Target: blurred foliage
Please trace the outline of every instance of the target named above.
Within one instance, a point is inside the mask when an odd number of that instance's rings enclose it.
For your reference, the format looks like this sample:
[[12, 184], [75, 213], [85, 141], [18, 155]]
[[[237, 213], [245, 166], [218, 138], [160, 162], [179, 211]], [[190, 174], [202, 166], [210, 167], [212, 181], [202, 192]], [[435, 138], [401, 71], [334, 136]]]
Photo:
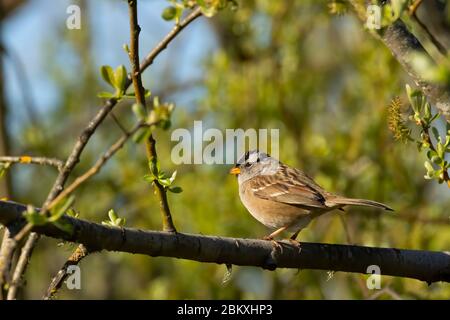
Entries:
[[[448, 209], [450, 202], [448, 188], [423, 179], [423, 164], [427, 156], [417, 152], [415, 145], [397, 142], [389, 130], [388, 106], [395, 95], [406, 101], [404, 86], [408, 79], [389, 51], [369, 35], [340, 1], [290, 1], [253, 0], [240, 2], [237, 11], [227, 9], [207, 21], [217, 40], [217, 48], [206, 56], [200, 65], [204, 77], [202, 96], [191, 106], [179, 105], [171, 116], [172, 128], [192, 128], [194, 120], [201, 120], [214, 128], [280, 128], [280, 159], [287, 164], [301, 168], [313, 176], [325, 189], [352, 197], [365, 198], [385, 202], [397, 211], [391, 214], [363, 208], [350, 208], [344, 213], [331, 213], [319, 218], [300, 234], [301, 241], [328, 242], [429, 250], [446, 250], [450, 244]], [[377, 292], [366, 289], [364, 275], [305, 270], [278, 270], [274, 272], [234, 266], [228, 278], [226, 266], [173, 259], [104, 252], [87, 257], [82, 264], [82, 291], [61, 290], [59, 298], [206, 299], [258, 298], [263, 299], [354, 299], [367, 298]], [[253, 219], [240, 202], [235, 179], [227, 174], [229, 168], [224, 165], [172, 165], [169, 154], [175, 142], [170, 142], [170, 131], [154, 130], [161, 167], [168, 172], [178, 171], [177, 184], [184, 189], [180, 195], [167, 195], [178, 231], [234, 237], [259, 238], [267, 233], [266, 228]], [[77, 58], [77, 77], [71, 77], [51, 63], [57, 51], [56, 46], [47, 46], [47, 62], [62, 95], [59, 107], [48, 111], [39, 128], [24, 128], [21, 136], [15, 137], [16, 151], [65, 158], [78, 134], [100, 102], [96, 95], [104, 86], [90, 55], [92, 25], [75, 35], [62, 29], [58, 39], [48, 41], [65, 43]], [[130, 141], [99, 174], [76, 191], [74, 207], [80, 218], [101, 222], [112, 207], [121, 217], [110, 213], [111, 224], [121, 218], [128, 227], [159, 230], [161, 226], [158, 202], [144, 176], [148, 171], [144, 147]], [[22, 297], [39, 298], [48, 286], [51, 277], [75, 248], [71, 243], [56, 249], [58, 241], [44, 237], [35, 251], [26, 278], [28, 282]], [[51, 169], [14, 166], [11, 173], [15, 178], [14, 200], [38, 205], [44, 200], [55, 176]], [[382, 287], [388, 287], [402, 298], [449, 298], [450, 286], [443, 284], [428, 285], [418, 281], [398, 278], [382, 277]], [[122, 133], [113, 120], [107, 119], [88, 146], [74, 174], [82, 173]], [[129, 128], [135, 120], [130, 101], [122, 100], [113, 113]], [[378, 298], [391, 299], [392, 295], [385, 293]], [[167, 20], [175, 12], [163, 12]], [[183, 51], [179, 50], [177, 58], [183, 60]], [[419, 128], [413, 126], [411, 130], [414, 135]], [[156, 89], [144, 84], [157, 95]], [[161, 79], [164, 74], [150, 76]]]

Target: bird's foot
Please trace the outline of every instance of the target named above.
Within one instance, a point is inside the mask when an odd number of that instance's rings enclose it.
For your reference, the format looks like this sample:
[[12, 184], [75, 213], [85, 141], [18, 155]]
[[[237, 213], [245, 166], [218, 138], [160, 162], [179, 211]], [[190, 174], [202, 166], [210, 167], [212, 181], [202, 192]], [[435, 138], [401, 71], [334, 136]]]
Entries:
[[273, 245], [275, 249], [278, 248], [282, 254], [283, 251], [283, 248], [281, 244], [276, 240], [274, 240], [272, 236], [268, 235], [270, 236], [267, 236], [263, 237], [263, 241], [264, 240], [272, 242]]

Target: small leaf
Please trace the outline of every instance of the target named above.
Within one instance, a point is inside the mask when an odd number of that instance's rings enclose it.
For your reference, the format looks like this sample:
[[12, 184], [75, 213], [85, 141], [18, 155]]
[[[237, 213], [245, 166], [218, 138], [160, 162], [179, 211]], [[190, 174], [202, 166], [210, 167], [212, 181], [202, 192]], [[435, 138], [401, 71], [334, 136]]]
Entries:
[[28, 205], [27, 208], [27, 209], [24, 213], [24, 215], [27, 221], [33, 225], [37, 225], [37, 226], [46, 224], [47, 222], [47, 217], [38, 213], [32, 205]]
[[177, 170], [176, 172], [175, 170], [170, 178], [170, 182], [173, 183], [173, 182], [176, 178], [177, 174]]
[[169, 187], [171, 188], [167, 189], [173, 193], [181, 193], [183, 190], [181, 187], [177, 186], [173, 187]]
[[445, 157], [444, 156], [444, 148], [443, 144], [439, 141], [436, 146], [437, 155], [441, 158]]
[[434, 156], [437, 156], [437, 153], [436, 152], [432, 150], [428, 150], [426, 156], [427, 154], [427, 158], [431, 160]]
[[96, 97], [109, 99], [115, 97], [115, 94], [108, 92], [104, 92], [105, 91], [98, 93]]
[[6, 173], [8, 168], [10, 167], [11, 163], [0, 163], [0, 178], [2, 178]]
[[437, 156], [433, 156], [430, 160], [434, 163], [438, 165], [440, 165], [442, 162], [442, 158], [441, 158]]
[[67, 233], [72, 234], [74, 229], [73, 225], [65, 221], [58, 220], [58, 221], [53, 222], [53, 226], [54, 225], [59, 229]]
[[115, 225], [121, 227], [125, 225], [126, 221], [126, 219], [124, 218], [119, 218], [115, 220]]
[[436, 140], [439, 140], [440, 136], [438, 131], [436, 127], [432, 127], [431, 130]]
[[152, 183], [155, 179], [156, 178], [152, 175], [144, 175], [144, 180], [150, 183]]
[[111, 208], [108, 212], [108, 216], [110, 220], [110, 221], [115, 222], [118, 217], [114, 210], [112, 209]]
[[176, 17], [177, 13], [177, 9], [175, 7], [171, 6], [169, 6], [164, 9], [162, 13], [162, 18], [167, 21], [173, 20]]
[[52, 209], [52, 214], [50, 218], [48, 218], [49, 223], [50, 222], [54, 222], [59, 220], [69, 208], [73, 205], [75, 198], [73, 195], [71, 196], [65, 200], [63, 204], [57, 207], [57, 209], [53, 210]]
[[102, 65], [104, 66], [101, 66], [100, 70], [102, 77], [107, 83], [113, 87], [117, 87], [115, 85], [114, 77], [115, 78], [113, 70], [110, 66], [106, 65]]
[[434, 172], [434, 169], [432, 165], [429, 161], [425, 161], [424, 164], [424, 165], [428, 172]]
[[160, 127], [164, 130], [168, 130], [171, 126], [171, 121], [169, 120], [161, 120], [159, 124]]
[[114, 74], [115, 80], [115, 84], [116, 84], [115, 88], [123, 95], [125, 91], [125, 85], [127, 78], [127, 73], [126, 69], [124, 65], [121, 65], [117, 67]]
[[168, 187], [172, 184], [171, 183], [169, 178], [164, 178], [162, 179], [158, 179], [158, 182], [162, 185], [166, 187]]
[[159, 163], [156, 158], [152, 158], [148, 163], [151, 174], [153, 174], [154, 177], [159, 177], [160, 169], [160, 167]]

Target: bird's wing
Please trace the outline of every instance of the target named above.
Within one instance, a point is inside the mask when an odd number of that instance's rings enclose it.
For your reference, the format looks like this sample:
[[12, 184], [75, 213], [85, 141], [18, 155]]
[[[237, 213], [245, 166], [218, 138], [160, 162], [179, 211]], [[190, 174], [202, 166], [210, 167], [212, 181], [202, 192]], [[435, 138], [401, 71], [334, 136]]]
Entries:
[[264, 199], [292, 205], [308, 209], [321, 208], [328, 208], [326, 207], [325, 191], [304, 173], [296, 169], [285, 167], [280, 170], [284, 170], [284, 174], [267, 175], [263, 175], [252, 178], [248, 182], [251, 189], [255, 196]]

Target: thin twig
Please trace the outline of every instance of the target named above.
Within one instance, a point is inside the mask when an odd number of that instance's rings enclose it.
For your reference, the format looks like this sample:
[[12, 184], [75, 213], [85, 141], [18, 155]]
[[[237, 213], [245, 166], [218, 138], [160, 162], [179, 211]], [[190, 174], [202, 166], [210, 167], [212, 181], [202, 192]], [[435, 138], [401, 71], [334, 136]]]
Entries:
[[126, 133], [127, 132], [126, 128], [122, 125], [118, 118], [115, 116], [114, 112], [110, 112], [110, 115], [111, 117], [123, 133]]
[[[145, 90], [142, 84], [141, 74], [139, 70], [139, 40], [140, 26], [138, 25], [137, 8], [137, 0], [128, 0], [130, 24], [130, 47], [129, 56], [132, 67], [132, 80], [135, 92], [136, 102], [141, 105], [146, 111]], [[165, 188], [155, 179], [153, 183], [155, 187], [156, 194], [159, 199], [163, 223], [163, 231], [175, 232], [177, 231], [173, 222], [168, 202]], [[146, 153], [149, 162], [157, 162], [156, 141], [151, 133], [149, 137], [146, 141]]]
[[83, 259], [93, 252], [81, 244], [77, 248], [71, 255], [67, 260], [61, 269], [60, 269], [52, 280], [50, 285], [46, 293], [43, 297], [44, 300], [49, 300], [53, 298], [64, 282], [68, 275], [68, 270], [70, 266], [78, 265]]
[[26, 156], [0, 156], [0, 162], [3, 163], [13, 163], [28, 164], [47, 165], [55, 167], [59, 170], [63, 170], [62, 169], [64, 165], [63, 161], [60, 160], [55, 158], [38, 157]]
[[21, 254], [14, 270], [13, 277], [8, 290], [7, 296], [7, 300], [12, 300], [16, 299], [17, 293], [22, 283], [22, 277], [29, 261], [27, 260], [32, 254], [34, 248], [34, 244], [40, 236], [40, 235], [36, 233], [32, 233], [28, 239], [23, 247], [22, 246]]
[[418, 8], [422, 2], [422, 0], [418, 0], [414, 1], [409, 7], [409, 9], [408, 12], [410, 16], [415, 15]]

